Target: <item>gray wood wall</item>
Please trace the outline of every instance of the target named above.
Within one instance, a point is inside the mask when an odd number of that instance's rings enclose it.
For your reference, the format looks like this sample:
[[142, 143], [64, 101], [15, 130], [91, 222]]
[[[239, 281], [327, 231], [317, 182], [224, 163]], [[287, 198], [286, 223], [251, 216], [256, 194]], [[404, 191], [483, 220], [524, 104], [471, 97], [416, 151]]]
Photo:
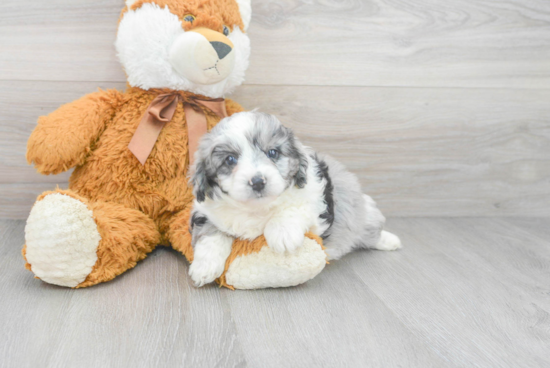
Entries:
[[[360, 176], [365, 191], [373, 196], [388, 216], [550, 216], [550, 2], [546, 0], [345, 0], [257, 0], [253, 2], [254, 17], [249, 32], [252, 42], [252, 58], [246, 84], [232, 97], [247, 107], [275, 113], [308, 144], [337, 157]], [[98, 88], [124, 88], [125, 76], [115, 56], [113, 44], [123, 0], [2, 0], [0, 4], [0, 218], [26, 218], [35, 197], [44, 190], [66, 185], [69, 174], [47, 177], [38, 175], [25, 162], [26, 141], [39, 116]]]

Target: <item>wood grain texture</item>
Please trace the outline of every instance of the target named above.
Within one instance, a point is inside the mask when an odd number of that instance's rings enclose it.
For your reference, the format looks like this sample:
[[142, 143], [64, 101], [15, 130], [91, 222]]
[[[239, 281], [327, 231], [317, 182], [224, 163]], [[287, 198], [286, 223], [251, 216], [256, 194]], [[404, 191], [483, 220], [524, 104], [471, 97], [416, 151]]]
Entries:
[[[401, 236], [404, 243], [408, 248], [404, 251], [390, 254], [374, 253], [366, 266], [360, 257], [350, 256], [344, 260], [391, 310], [414, 332], [418, 339], [431, 341], [435, 349], [448, 361], [461, 361], [464, 366], [487, 367], [541, 367], [550, 364], [547, 352], [550, 341], [550, 321], [548, 317], [550, 309], [550, 301], [547, 296], [550, 274], [547, 261], [550, 250], [550, 241], [525, 236], [524, 232], [510, 224], [503, 226], [502, 220], [482, 219], [393, 219], [389, 225], [390, 229]], [[390, 282], [380, 275], [380, 270], [393, 276]], [[547, 228], [550, 224], [549, 219], [540, 220]]]
[[[547, 0], [454, 0], [444, 2], [433, 0], [412, 3], [400, 0], [348, 0], [344, 1], [256, 0], [253, 4], [253, 20], [249, 31], [253, 49], [250, 69], [247, 76], [247, 84], [302, 85], [489, 87], [546, 88], [550, 86], [550, 5]], [[115, 57], [114, 44], [118, 17], [124, 0], [24, 0], [3, 0], [0, 6], [0, 80], [125, 81], [125, 76]]]
[[[256, 108], [275, 114], [307, 144], [318, 150], [335, 156], [360, 177], [365, 192], [373, 196], [386, 214], [394, 216], [495, 216], [550, 216], [550, 90], [436, 89], [347, 87], [244, 86], [232, 97], [249, 109]], [[98, 84], [94, 82], [0, 82], [0, 140], [0, 199], [5, 205], [0, 207], [0, 218], [24, 218], [39, 192], [67, 182], [68, 174], [53, 176], [39, 176], [25, 161], [26, 142], [39, 116], [96, 89]], [[123, 83], [99, 83], [102, 88], [124, 88]], [[23, 194], [18, 183], [25, 183]]]
[[0, 183], [0, 219], [25, 219], [28, 217], [32, 207], [35, 202], [38, 195], [46, 191], [50, 191], [58, 187], [64, 189], [68, 188], [68, 183], [62, 180], [58, 182], [19, 183]]
[[445, 361], [426, 341], [416, 337], [402, 323], [357, 277], [344, 263], [332, 262], [320, 276], [300, 287], [288, 289], [262, 290], [251, 293], [244, 291], [229, 293], [228, 297], [236, 327], [243, 346], [246, 359], [251, 367], [439, 367], [457, 367], [456, 362]]
[[274, 87], [274, 91], [262, 86], [246, 86], [234, 97], [248, 108], [260, 107], [264, 111], [275, 113], [307, 144], [320, 151], [333, 155], [359, 176], [365, 192], [372, 195], [385, 213], [394, 216], [448, 216], [489, 215], [550, 216], [550, 138], [549, 109], [550, 91], [521, 91], [474, 89], [470, 90], [438, 89], [320, 87]]
[[23, 234], [24, 222], [1, 222], [0, 272], [0, 322], [2, 329], [0, 336], [0, 367], [63, 367], [68, 366], [99, 367], [244, 367], [244, 360], [227, 303], [223, 301], [223, 294], [215, 287], [196, 290], [187, 279], [187, 266], [182, 256], [166, 249], [161, 249], [140, 264], [138, 269], [118, 278], [116, 282], [78, 291], [52, 286], [36, 280], [24, 269], [20, 249], [24, 241]]
[[317, 278], [297, 288], [233, 292], [213, 286], [195, 290], [187, 276], [188, 266], [182, 255], [161, 247], [133, 270], [108, 283], [87, 289], [73, 290], [51, 286], [33, 278], [24, 268], [20, 252], [24, 231], [24, 221], [0, 221], [0, 367], [55, 367], [68, 366], [91, 367], [305, 367], [503, 367], [547, 367], [550, 363], [547, 347], [550, 343], [550, 302], [548, 298], [550, 279], [550, 239], [539, 235], [548, 233], [550, 219], [512, 219], [466, 218], [461, 219], [393, 218], [388, 221], [388, 229], [401, 236], [406, 248], [397, 252], [360, 251], [332, 263]]
[[521, 228], [525, 232], [531, 235], [539, 237], [546, 240], [550, 239], [550, 226], [546, 226], [545, 218], [507, 218], [501, 220], [505, 222], [505, 223], [509, 223], [515, 226]]

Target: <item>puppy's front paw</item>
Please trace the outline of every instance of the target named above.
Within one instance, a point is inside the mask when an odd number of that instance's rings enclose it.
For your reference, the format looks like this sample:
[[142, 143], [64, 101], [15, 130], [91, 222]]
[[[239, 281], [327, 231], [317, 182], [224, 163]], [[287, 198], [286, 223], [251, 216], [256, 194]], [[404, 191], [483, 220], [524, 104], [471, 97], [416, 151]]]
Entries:
[[189, 270], [189, 274], [193, 281], [196, 287], [201, 287], [209, 283], [214, 282], [217, 278], [221, 276], [225, 268], [225, 261], [219, 257], [215, 259], [195, 259], [191, 265]]
[[264, 231], [264, 235], [269, 247], [275, 251], [281, 253], [286, 251], [293, 252], [303, 244], [305, 237], [304, 232], [298, 227], [287, 224], [275, 222], [268, 223]]

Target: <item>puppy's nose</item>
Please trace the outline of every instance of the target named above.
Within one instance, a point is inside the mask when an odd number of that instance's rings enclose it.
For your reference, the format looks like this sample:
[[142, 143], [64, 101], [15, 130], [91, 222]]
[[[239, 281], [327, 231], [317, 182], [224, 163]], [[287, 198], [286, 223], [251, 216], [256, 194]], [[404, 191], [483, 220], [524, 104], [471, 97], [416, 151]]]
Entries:
[[264, 189], [265, 187], [266, 181], [264, 177], [259, 175], [257, 175], [251, 179], [249, 183], [251, 187], [252, 187], [254, 191], [260, 191]]
[[227, 44], [222, 42], [214, 41], [215, 42], [210, 42], [210, 43], [216, 52], [220, 60], [224, 58], [231, 52], [232, 48], [228, 45]]

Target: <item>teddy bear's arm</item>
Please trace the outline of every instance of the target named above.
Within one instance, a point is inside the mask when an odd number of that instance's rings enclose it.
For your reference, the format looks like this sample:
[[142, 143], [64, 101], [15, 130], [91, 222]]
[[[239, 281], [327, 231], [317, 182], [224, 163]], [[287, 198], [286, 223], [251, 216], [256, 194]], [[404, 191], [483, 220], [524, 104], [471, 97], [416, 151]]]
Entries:
[[241, 105], [234, 101], [229, 99], [226, 99], [226, 109], [229, 116], [239, 112], [245, 111], [245, 110]]
[[30, 136], [27, 146], [27, 161], [34, 164], [38, 172], [48, 175], [60, 173], [83, 163], [95, 143], [122, 102], [122, 94], [116, 90], [110, 90], [104, 91], [100, 90], [61, 107], [47, 116], [39, 118], [38, 124]]

